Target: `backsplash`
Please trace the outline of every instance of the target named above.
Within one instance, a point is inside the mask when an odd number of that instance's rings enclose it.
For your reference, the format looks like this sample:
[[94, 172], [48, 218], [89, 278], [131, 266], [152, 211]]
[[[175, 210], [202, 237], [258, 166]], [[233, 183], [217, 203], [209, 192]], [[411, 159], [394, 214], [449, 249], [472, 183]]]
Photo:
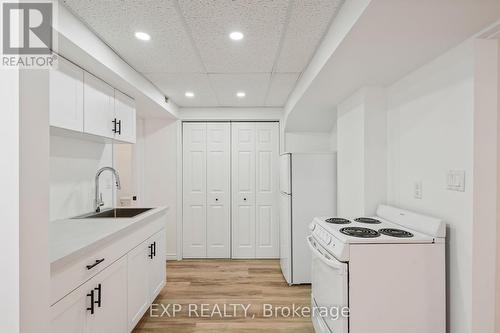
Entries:
[[[95, 175], [98, 169], [104, 166], [113, 166], [113, 145], [108, 143], [96, 142], [71, 138], [67, 136], [63, 137], [51, 134], [50, 141], [50, 221], [68, 218], [94, 211], [95, 187], [94, 183]], [[113, 176], [108, 172], [104, 172], [100, 178], [100, 187], [106, 207], [112, 207], [114, 202], [114, 183]]]

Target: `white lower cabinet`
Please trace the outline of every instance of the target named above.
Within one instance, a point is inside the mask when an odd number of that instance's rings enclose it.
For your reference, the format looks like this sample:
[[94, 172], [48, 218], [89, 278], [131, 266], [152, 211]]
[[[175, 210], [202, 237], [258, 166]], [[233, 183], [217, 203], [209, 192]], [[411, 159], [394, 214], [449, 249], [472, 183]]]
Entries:
[[127, 283], [127, 265], [126, 258], [122, 258], [105, 269], [57, 303], [51, 308], [52, 316], [51, 324], [52, 328], [51, 333], [78, 333], [82, 332], [95, 333], [118, 333], [127, 331], [126, 312], [126, 304], [127, 296], [125, 292]]
[[153, 257], [148, 261], [149, 265], [148, 269], [149, 277], [149, 288], [150, 300], [152, 303], [162, 290], [166, 283], [166, 256], [165, 252], [166, 244], [166, 237], [165, 232], [159, 232], [151, 237], [147, 242], [153, 246]]
[[149, 284], [144, 282], [148, 280], [148, 273], [149, 263], [147, 259], [149, 249], [147, 244], [144, 242], [129, 253], [127, 257], [128, 263], [128, 313], [128, 327], [133, 328], [139, 321], [148, 308], [150, 303]]
[[165, 229], [161, 229], [132, 249], [126, 250], [121, 257], [54, 304], [51, 308], [51, 333], [130, 333], [166, 284], [166, 263], [165, 246], [166, 240]]
[[131, 251], [127, 256], [128, 266], [128, 286], [127, 290], [128, 296], [128, 325], [130, 332], [139, 321], [165, 285], [166, 280], [165, 257], [164, 251], [165, 247], [165, 232], [158, 232]]

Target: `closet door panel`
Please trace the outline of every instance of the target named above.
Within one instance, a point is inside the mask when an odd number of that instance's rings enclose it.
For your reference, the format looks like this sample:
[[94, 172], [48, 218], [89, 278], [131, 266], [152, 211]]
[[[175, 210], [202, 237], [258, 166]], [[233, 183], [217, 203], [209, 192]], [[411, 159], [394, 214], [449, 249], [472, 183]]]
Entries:
[[183, 256], [186, 258], [205, 258], [207, 255], [206, 246], [207, 218], [206, 203], [207, 199], [206, 190], [206, 156], [206, 145], [207, 123], [185, 123], [183, 126]]
[[207, 219], [206, 233], [207, 249], [207, 258], [230, 258], [230, 205], [231, 201], [230, 192], [230, 123], [207, 123]]
[[255, 258], [255, 150], [255, 123], [232, 123], [232, 173], [233, 199], [232, 222], [233, 247], [232, 258]]
[[278, 171], [279, 147], [279, 132], [278, 123], [270, 123], [257, 123], [255, 131], [256, 141], [256, 171], [255, 175], [256, 179], [255, 199], [256, 213], [256, 258], [279, 258], [279, 206], [278, 202], [279, 198], [279, 175]]

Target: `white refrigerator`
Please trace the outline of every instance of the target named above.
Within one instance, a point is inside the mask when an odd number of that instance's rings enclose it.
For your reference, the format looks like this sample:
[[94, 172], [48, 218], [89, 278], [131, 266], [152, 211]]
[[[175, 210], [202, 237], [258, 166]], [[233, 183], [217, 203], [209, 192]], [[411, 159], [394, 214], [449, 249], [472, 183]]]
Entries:
[[337, 162], [336, 153], [285, 153], [280, 156], [280, 261], [281, 269], [286, 280], [290, 284], [302, 284], [311, 283], [311, 257], [306, 238], [309, 234], [309, 225], [315, 216], [331, 217], [336, 216], [337, 186]]

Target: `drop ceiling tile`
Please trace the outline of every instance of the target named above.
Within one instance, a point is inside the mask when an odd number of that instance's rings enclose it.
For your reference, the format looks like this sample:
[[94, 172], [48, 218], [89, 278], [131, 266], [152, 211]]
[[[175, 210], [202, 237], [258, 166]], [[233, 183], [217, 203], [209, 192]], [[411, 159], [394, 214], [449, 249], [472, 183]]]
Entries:
[[266, 106], [271, 106], [282, 107], [286, 102], [291, 92], [295, 86], [296, 82], [299, 77], [300, 73], [273, 73], [271, 81], [267, 95]]
[[[266, 95], [270, 81], [270, 73], [259, 73], [249, 74], [245, 74], [209, 74], [209, 78], [214, 89], [221, 106], [247, 107], [252, 106], [263, 106], [265, 101]], [[235, 96], [238, 91], [244, 91], [246, 94], [245, 98], [239, 98]]]
[[[124, 0], [91, 1], [87, 0], [63, 0], [66, 5], [89, 26], [111, 47], [130, 64], [140, 72], [202, 72], [203, 68], [187, 33], [182, 18], [173, 1], [157, 0], [140, 1]], [[151, 35], [151, 41], [146, 42], [137, 40], [134, 36], [135, 31], [142, 31]]]
[[[198, 1], [186, 0], [179, 0], [180, 8], [201, 56], [203, 62], [208, 72], [217, 73], [228, 73], [243, 72], [252, 73], [271, 72], [278, 52], [281, 37], [286, 19], [289, 0], [202, 0]], [[228, 34], [233, 31], [241, 31], [246, 36], [243, 40], [235, 42], [229, 39]]]
[[[202, 73], [146, 73], [145, 75], [161, 90], [172, 100], [178, 105], [182, 107], [210, 107], [219, 105], [207, 75]], [[189, 98], [185, 96], [185, 91], [190, 91], [195, 94], [195, 98]]]
[[333, 17], [337, 13], [344, 1], [345, 0], [312, 0], [308, 1], [294, 1], [290, 16], [289, 22], [276, 67], [276, 72], [302, 72], [309, 62], [326, 31], [329, 27]]

